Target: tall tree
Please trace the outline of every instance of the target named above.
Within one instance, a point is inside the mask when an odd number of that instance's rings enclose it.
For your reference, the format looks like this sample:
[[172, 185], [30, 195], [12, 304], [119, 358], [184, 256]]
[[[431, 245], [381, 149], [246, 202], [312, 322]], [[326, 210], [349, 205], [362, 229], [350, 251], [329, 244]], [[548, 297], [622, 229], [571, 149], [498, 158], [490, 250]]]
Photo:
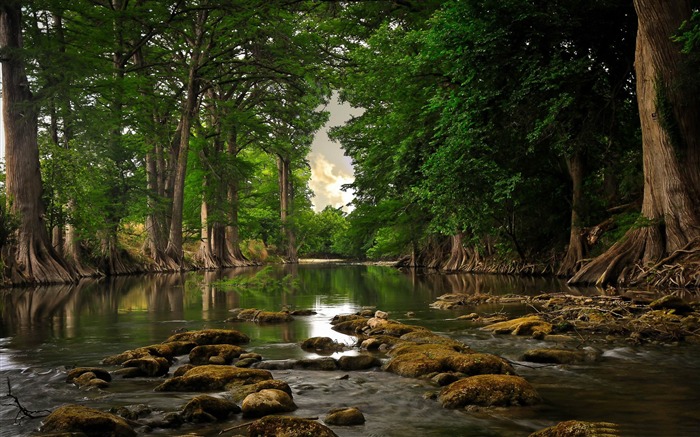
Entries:
[[[655, 270], [675, 259], [700, 250], [700, 135], [700, 97], [697, 92], [688, 92], [684, 87], [682, 45], [673, 39], [684, 21], [689, 20], [693, 11], [690, 0], [667, 1], [635, 0], [634, 4], [638, 18], [638, 27], [635, 56], [639, 113], [642, 129], [642, 140], [644, 167], [644, 192], [641, 217], [636, 226], [606, 252], [585, 266], [571, 279], [570, 283], [595, 283], [599, 285], [639, 279], [655, 274]], [[690, 277], [697, 274], [697, 268], [679, 272], [677, 280], [681, 286]], [[635, 268], [639, 262], [642, 267], [641, 272]]]
[[5, 126], [6, 189], [11, 212], [19, 217], [20, 224], [14, 246], [1, 249], [12, 270], [11, 282], [18, 283], [26, 282], [33, 283], [67, 282], [73, 279], [73, 272], [52, 247], [44, 222], [44, 207], [42, 203], [42, 186], [39, 163], [37, 135], [38, 135], [38, 108], [25, 72], [22, 53], [22, 6], [20, 1], [5, 1], [0, 8], [0, 48], [2, 56], [3, 115]]

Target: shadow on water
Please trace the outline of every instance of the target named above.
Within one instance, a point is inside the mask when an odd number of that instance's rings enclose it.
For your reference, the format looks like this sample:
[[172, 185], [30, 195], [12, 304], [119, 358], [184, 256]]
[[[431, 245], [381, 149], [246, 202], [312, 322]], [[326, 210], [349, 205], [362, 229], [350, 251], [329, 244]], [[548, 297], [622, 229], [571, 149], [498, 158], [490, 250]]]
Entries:
[[[312, 336], [327, 336], [350, 346], [354, 338], [333, 331], [328, 321], [335, 315], [355, 312], [366, 306], [388, 311], [393, 319], [425, 327], [467, 343], [475, 350], [499, 354], [516, 363], [525, 349], [547, 345], [537, 340], [492, 335], [456, 317], [475, 308], [442, 312], [428, 306], [445, 293], [537, 295], [548, 291], [590, 295], [603, 292], [594, 288], [572, 288], [556, 278], [525, 278], [495, 275], [437, 274], [418, 271], [401, 272], [389, 267], [309, 264], [237, 269], [224, 271], [86, 280], [76, 285], [0, 290], [0, 394], [5, 394], [6, 379], [25, 407], [32, 410], [53, 409], [65, 403], [80, 403], [107, 410], [120, 405], [147, 404], [157, 411], [178, 411], [195, 393], [157, 393], [152, 390], [162, 379], [114, 380], [110, 388], [102, 391], [85, 391], [64, 382], [67, 366], [97, 366], [104, 357], [162, 341], [179, 329], [235, 328], [252, 337], [247, 349], [261, 354], [265, 359], [307, 358], [318, 355], [301, 350], [298, 343]], [[574, 419], [620, 422], [625, 435], [654, 436], [660, 435], [691, 436], [700, 426], [700, 417], [691, 406], [700, 401], [700, 348], [694, 345], [641, 347], [601, 344], [602, 361], [579, 366], [532, 367], [516, 365], [517, 370], [537, 387], [546, 402], [539, 407], [463, 412], [444, 410], [422, 395], [437, 388], [426, 381], [404, 378], [381, 371], [350, 372], [347, 380], [338, 372], [274, 371], [275, 377], [289, 382], [299, 409], [294, 415], [320, 418], [333, 407], [358, 405], [368, 420], [364, 426], [333, 429], [340, 436], [466, 435], [475, 436], [525, 436], [556, 421]], [[233, 308], [256, 308], [265, 310], [310, 309], [317, 313], [283, 324], [269, 325], [227, 321]], [[40, 425], [39, 419], [16, 419], [17, 409], [4, 405], [0, 411], [0, 437], [30, 435]], [[242, 422], [239, 416], [225, 423], [158, 431], [155, 435], [181, 435], [192, 431], [207, 437]], [[495, 308], [515, 314], [524, 309], [506, 308]], [[170, 370], [188, 361], [183, 356]]]

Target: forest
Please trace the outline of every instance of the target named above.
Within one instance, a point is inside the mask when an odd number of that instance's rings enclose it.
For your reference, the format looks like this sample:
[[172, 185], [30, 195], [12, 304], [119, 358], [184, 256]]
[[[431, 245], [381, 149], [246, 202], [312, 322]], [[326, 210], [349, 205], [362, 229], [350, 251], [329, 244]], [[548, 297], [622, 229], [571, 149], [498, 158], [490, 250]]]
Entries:
[[[270, 262], [298, 263], [301, 257], [335, 257], [368, 260], [400, 260], [400, 265], [452, 271], [559, 275], [574, 283], [700, 288], [700, 2], [639, 0], [379, 0], [375, 1], [291, 0], [5, 0], [0, 7], [0, 48], [5, 154], [0, 180], [0, 282], [7, 285], [71, 282], [86, 276], [228, 268]], [[308, 155], [313, 137], [329, 118], [324, 106], [334, 94], [362, 113], [330, 133], [352, 160], [355, 174], [352, 211], [331, 207], [314, 212]]]

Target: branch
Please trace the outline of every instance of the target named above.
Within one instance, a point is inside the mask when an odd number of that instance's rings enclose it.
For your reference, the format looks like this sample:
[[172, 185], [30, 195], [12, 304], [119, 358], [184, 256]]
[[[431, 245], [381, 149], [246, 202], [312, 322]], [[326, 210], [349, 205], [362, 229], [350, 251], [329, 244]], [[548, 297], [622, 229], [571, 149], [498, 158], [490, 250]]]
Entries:
[[[10, 398], [14, 401], [10, 404], [2, 404], [2, 406], [15, 406], [19, 409], [15, 418], [16, 423], [21, 414], [25, 417], [32, 418], [32, 419], [36, 418], [45, 417], [52, 412], [49, 410], [29, 410], [24, 407], [16, 396], [12, 394], [10, 381], [9, 377], [6, 378], [7, 382], [8, 392], [5, 396]], [[46, 414], [37, 415], [37, 413], [48, 413]]]

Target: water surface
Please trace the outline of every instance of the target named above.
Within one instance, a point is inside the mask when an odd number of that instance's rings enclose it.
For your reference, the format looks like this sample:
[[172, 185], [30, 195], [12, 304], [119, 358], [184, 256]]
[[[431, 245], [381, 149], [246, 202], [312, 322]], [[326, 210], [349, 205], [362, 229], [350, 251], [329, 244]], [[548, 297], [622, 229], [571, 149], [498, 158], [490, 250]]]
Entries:
[[[351, 345], [354, 338], [333, 331], [328, 321], [335, 315], [355, 312], [367, 306], [389, 311], [391, 319], [422, 326], [464, 342], [477, 351], [499, 354], [515, 363], [517, 372], [532, 383], [544, 399], [542, 406], [475, 411], [448, 411], [423, 395], [438, 388], [425, 381], [401, 377], [379, 370], [358, 372], [274, 371], [273, 377], [287, 381], [293, 389], [297, 416], [322, 418], [331, 407], [358, 406], [367, 418], [365, 426], [332, 428], [340, 436], [525, 436], [538, 429], [571, 419], [619, 423], [624, 436], [695, 436], [700, 428], [700, 413], [696, 408], [700, 399], [700, 345], [637, 346], [588, 338], [603, 353], [601, 361], [573, 366], [538, 366], [518, 361], [524, 350], [547, 345], [542, 341], [493, 335], [470, 323], [455, 319], [466, 312], [523, 314], [529, 310], [519, 305], [495, 305], [449, 311], [432, 309], [428, 306], [444, 293], [539, 294], [544, 292], [595, 293], [599, 290], [570, 288], [557, 279], [539, 279], [489, 275], [452, 275], [403, 273], [389, 267], [348, 265], [302, 265], [255, 269], [239, 269], [222, 273], [196, 273], [115, 278], [99, 281], [85, 281], [75, 286], [43, 287], [31, 290], [4, 290], [0, 295], [0, 394], [7, 394], [7, 384], [28, 410], [51, 410], [64, 403], [79, 403], [103, 409], [124, 405], [145, 404], [158, 411], [178, 411], [195, 393], [153, 393], [162, 378], [116, 380], [104, 391], [85, 391], [65, 383], [66, 367], [98, 365], [105, 356], [162, 341], [178, 329], [233, 328], [246, 333], [253, 340], [245, 348], [269, 359], [317, 357], [297, 345], [308, 337], [327, 336]], [[265, 310], [312, 309], [318, 314], [296, 318], [293, 322], [277, 325], [262, 325], [246, 322], [225, 322], [233, 308], [256, 308]], [[3, 397], [0, 415], [0, 436], [29, 435], [40, 426], [40, 420], [23, 418]], [[208, 437], [243, 422], [240, 416], [221, 424], [154, 431], [152, 435], [181, 435], [189, 432]], [[231, 430], [220, 435], [236, 435]]]

